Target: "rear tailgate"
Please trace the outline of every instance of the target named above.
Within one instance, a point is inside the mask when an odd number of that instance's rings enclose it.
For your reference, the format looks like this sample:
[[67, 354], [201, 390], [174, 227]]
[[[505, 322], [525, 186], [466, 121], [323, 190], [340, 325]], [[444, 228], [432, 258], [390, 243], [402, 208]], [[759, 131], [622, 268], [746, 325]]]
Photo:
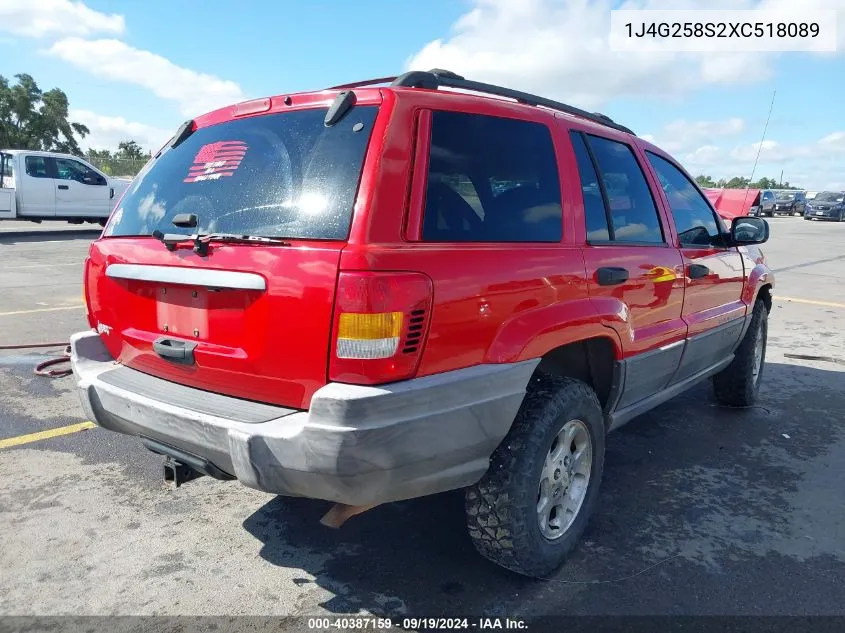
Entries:
[[[92, 318], [112, 356], [127, 366], [178, 383], [233, 396], [298, 408], [306, 408], [313, 393], [326, 382], [326, 367], [332, 320], [332, 307], [341, 245], [322, 244], [272, 247], [229, 245], [213, 246], [207, 261], [189, 251], [170, 253], [157, 239], [104, 239], [93, 246], [87, 274], [88, 293]], [[169, 340], [193, 344], [193, 363], [165, 359], [152, 348], [156, 340]]]
[[[335, 125], [324, 125], [326, 107], [246, 117], [200, 127], [175, 147], [167, 149], [136, 178], [113, 213], [102, 238], [92, 245], [85, 278], [91, 319], [114, 358], [139, 371], [204, 390], [290, 407], [307, 408], [314, 392], [325, 384], [340, 253], [345, 246], [367, 147], [378, 110], [376, 105], [357, 105]], [[206, 255], [191, 249], [190, 234], [220, 233], [278, 238], [281, 244], [211, 242]], [[160, 238], [162, 234], [181, 234], [186, 242], [170, 250]]]

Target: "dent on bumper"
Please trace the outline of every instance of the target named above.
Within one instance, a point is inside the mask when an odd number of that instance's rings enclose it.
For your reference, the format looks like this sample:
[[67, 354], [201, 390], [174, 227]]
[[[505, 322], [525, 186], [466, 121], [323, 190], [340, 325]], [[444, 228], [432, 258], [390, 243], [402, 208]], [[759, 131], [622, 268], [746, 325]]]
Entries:
[[487, 469], [490, 455], [507, 433], [523, 399], [527, 383], [536, 366], [537, 360], [511, 364], [484, 365], [377, 387], [330, 383], [316, 392], [309, 409], [258, 423], [241, 422], [179, 407], [105, 382], [102, 375], [115, 370], [133, 372], [114, 363], [96, 332], [82, 332], [71, 337], [72, 364], [82, 405], [89, 417], [102, 427], [123, 433], [148, 437], [204, 458], [248, 486], [273, 493], [318, 498], [354, 505], [365, 505], [426, 495], [470, 485], [478, 480]]

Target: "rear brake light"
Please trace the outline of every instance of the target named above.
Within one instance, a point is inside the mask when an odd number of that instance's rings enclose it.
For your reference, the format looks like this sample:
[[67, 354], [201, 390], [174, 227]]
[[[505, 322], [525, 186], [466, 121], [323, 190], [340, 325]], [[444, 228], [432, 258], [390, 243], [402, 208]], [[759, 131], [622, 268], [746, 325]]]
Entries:
[[417, 273], [343, 272], [339, 276], [329, 377], [333, 381], [357, 384], [379, 384], [410, 378], [416, 373], [422, 351], [432, 293], [432, 284], [427, 276]]

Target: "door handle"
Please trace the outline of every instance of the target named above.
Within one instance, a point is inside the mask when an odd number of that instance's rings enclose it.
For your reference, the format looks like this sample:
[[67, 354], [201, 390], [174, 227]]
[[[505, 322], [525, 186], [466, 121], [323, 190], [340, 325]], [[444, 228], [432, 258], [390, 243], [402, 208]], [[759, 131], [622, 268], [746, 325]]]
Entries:
[[67, 185], [60, 185], [62, 184], [58, 185], [58, 189], [61, 190], [68, 190], [69, 188], [69, 186]]
[[612, 267], [604, 267], [597, 270], [597, 280], [599, 285], [605, 286], [622, 284], [629, 279], [629, 272], [626, 268]]
[[707, 266], [699, 264], [690, 264], [688, 271], [688, 275], [690, 279], [697, 279], [705, 277], [710, 274], [710, 270]]
[[194, 342], [181, 340], [164, 337], [160, 337], [153, 342], [153, 350], [163, 359], [184, 364], [195, 364], [194, 350], [198, 344]]

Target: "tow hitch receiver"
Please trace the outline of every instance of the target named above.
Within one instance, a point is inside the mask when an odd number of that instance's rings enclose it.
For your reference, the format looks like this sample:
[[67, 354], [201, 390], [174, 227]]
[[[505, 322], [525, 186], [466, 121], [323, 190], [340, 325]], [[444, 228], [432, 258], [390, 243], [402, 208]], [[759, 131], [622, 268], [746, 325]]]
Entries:
[[235, 477], [224, 472], [204, 458], [141, 435], [142, 444], [150, 451], [164, 456], [165, 460], [163, 465], [165, 482], [172, 482], [177, 488], [184, 483], [205, 475], [221, 480], [231, 480]]
[[169, 483], [173, 483], [176, 488], [180, 487], [182, 484], [202, 476], [203, 474], [182, 463], [175, 460], [168, 456], [163, 463], [164, 473], [164, 480]]

